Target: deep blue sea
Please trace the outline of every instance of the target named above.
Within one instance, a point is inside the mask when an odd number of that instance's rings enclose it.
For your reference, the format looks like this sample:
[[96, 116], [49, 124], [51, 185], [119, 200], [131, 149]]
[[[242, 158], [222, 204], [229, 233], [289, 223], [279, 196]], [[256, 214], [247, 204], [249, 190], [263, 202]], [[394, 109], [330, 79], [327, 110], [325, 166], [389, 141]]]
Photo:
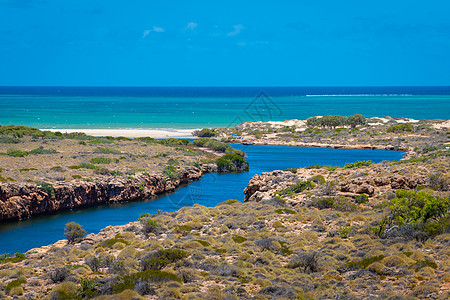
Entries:
[[0, 253], [7, 253], [24, 252], [32, 248], [50, 244], [64, 238], [63, 230], [66, 223], [74, 221], [82, 225], [90, 233], [98, 233], [100, 229], [110, 225], [120, 225], [137, 220], [140, 214], [148, 212], [155, 213], [159, 209], [166, 211], [174, 211], [184, 206], [191, 206], [196, 203], [206, 206], [212, 206], [229, 199], [237, 199], [242, 201], [244, 197], [243, 191], [253, 175], [268, 171], [285, 169], [291, 167], [302, 167], [317, 164], [341, 166], [348, 162], [353, 162], [359, 160], [371, 160], [375, 162], [380, 162], [384, 160], [397, 160], [402, 158], [403, 153], [395, 151], [372, 150], [332, 149], [250, 145], [231, 145], [235, 148], [245, 151], [251, 168], [248, 172], [227, 174], [207, 174], [200, 181], [196, 181], [169, 194], [145, 201], [106, 205], [44, 216], [39, 216], [26, 220], [4, 224], [0, 224]]
[[331, 114], [348, 116], [359, 112], [367, 117], [405, 117], [417, 119], [450, 119], [450, 87], [0, 87], [0, 125], [25, 125], [40, 128], [193, 128], [212, 127], [230, 127], [245, 121], [259, 121], [297, 119], [305, 119], [311, 116]]

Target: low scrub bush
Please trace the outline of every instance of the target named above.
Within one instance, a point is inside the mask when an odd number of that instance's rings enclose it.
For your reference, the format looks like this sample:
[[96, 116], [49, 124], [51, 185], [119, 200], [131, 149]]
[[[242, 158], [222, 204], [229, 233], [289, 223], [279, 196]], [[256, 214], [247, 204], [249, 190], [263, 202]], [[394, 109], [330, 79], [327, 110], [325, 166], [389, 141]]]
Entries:
[[218, 134], [214, 129], [204, 128], [203, 129], [194, 131], [193, 134], [194, 136], [203, 137], [214, 137], [218, 135]]
[[142, 259], [140, 264], [143, 271], [150, 270], [160, 270], [166, 266], [170, 264], [178, 261], [188, 256], [187, 252], [179, 249], [166, 249], [162, 250], [157, 250], [145, 255]]
[[157, 233], [160, 231], [161, 227], [158, 223], [157, 221], [147, 217], [145, 217], [140, 220], [143, 225], [143, 232], [146, 234], [153, 233]]
[[43, 146], [41, 146], [37, 148], [30, 151], [29, 150], [29, 154], [37, 155], [42, 154], [50, 154], [59, 153], [54, 149], [44, 149]]
[[192, 143], [189, 140], [185, 139], [172, 138], [168, 138], [160, 141], [158, 142], [164, 145], [177, 146], [184, 145], [188, 145]]
[[122, 292], [126, 290], [134, 290], [137, 284], [141, 282], [157, 283], [161, 283], [171, 281], [182, 282], [182, 279], [178, 276], [172, 273], [159, 271], [160, 270], [147, 270], [145, 271], [139, 272], [129, 275], [121, 275], [114, 278], [112, 280], [109, 284], [110, 293], [118, 293]]
[[41, 187], [41, 189], [49, 195], [49, 196], [54, 195], [54, 188], [52, 184], [45, 182], [37, 182], [36, 185], [40, 187]]
[[122, 153], [118, 150], [107, 148], [101, 147], [97, 147], [94, 151], [94, 153], [109, 154], [120, 154]]
[[450, 206], [450, 202], [449, 198], [441, 198], [433, 196], [423, 191], [416, 192], [407, 190], [397, 190], [396, 194], [396, 198], [392, 199], [388, 202], [389, 209], [389, 213], [382, 219], [374, 230], [380, 237], [386, 237], [386, 235], [394, 230], [398, 231], [405, 227], [410, 229], [408, 235], [409, 237], [413, 237], [419, 240], [424, 240], [442, 233], [450, 231], [450, 218], [449, 214]]
[[295, 194], [314, 187], [314, 185], [311, 181], [307, 180], [308, 181], [303, 181], [299, 182], [280, 191], [275, 192], [274, 194], [282, 197], [291, 196]]
[[310, 272], [314, 272], [318, 271], [318, 262], [319, 254], [316, 252], [312, 252], [308, 253], [304, 253], [300, 254], [293, 259], [290, 263], [288, 263], [286, 267], [291, 269], [300, 268], [305, 273]]
[[10, 293], [12, 289], [16, 288], [17, 287], [21, 287], [21, 285], [27, 283], [26, 279], [21, 278], [12, 281], [6, 285], [5, 290], [8, 293]]
[[319, 209], [326, 209], [331, 208], [335, 210], [346, 212], [352, 212], [358, 210], [358, 206], [351, 202], [349, 198], [343, 197], [324, 197], [322, 198], [314, 199], [310, 204], [310, 205]]
[[110, 248], [115, 244], [120, 242], [124, 244], [127, 245], [131, 244], [127, 241], [123, 239], [119, 238], [114, 238], [105, 240], [101, 243], [100, 243], [99, 247], [106, 247]]
[[61, 282], [69, 276], [70, 272], [68, 268], [64, 267], [60, 268], [57, 268], [52, 270], [49, 275], [50, 275], [50, 279], [55, 283]]
[[91, 164], [110, 164], [112, 160], [110, 158], [100, 157], [95, 157], [97, 158], [92, 158], [90, 161]]
[[346, 163], [344, 166], [344, 168], [358, 168], [372, 165], [373, 163], [373, 162], [369, 160], [367, 161], [357, 161], [353, 163]]
[[82, 164], [78, 165], [78, 168], [91, 169], [97, 169], [98, 167], [92, 164], [88, 163], [80, 163]]
[[325, 183], [325, 179], [324, 176], [320, 175], [315, 175], [317, 176], [314, 176], [310, 178], [309, 177], [309, 181], [313, 182], [317, 184], [321, 184]]
[[402, 123], [400, 124], [392, 125], [387, 128], [386, 131], [387, 132], [397, 132], [395, 133], [404, 132], [413, 132], [414, 130], [414, 126], [410, 123]]
[[163, 175], [172, 180], [180, 178], [180, 174], [177, 170], [177, 168], [173, 165], [166, 165], [163, 171]]
[[386, 257], [383, 255], [377, 255], [379, 256], [374, 256], [362, 259], [363, 260], [357, 261], [352, 261], [346, 264], [337, 270], [340, 272], [343, 272], [352, 271], [360, 269], [365, 269], [370, 265], [375, 262], [378, 262], [384, 259]]
[[244, 152], [235, 149], [231, 146], [223, 142], [213, 139], [205, 137], [203, 137], [194, 140], [193, 144], [197, 146], [209, 148], [210, 149], [218, 152], [231, 153], [235, 153], [243, 157], [244, 156]]
[[18, 149], [13, 148], [9, 148], [11, 149], [8, 149], [6, 154], [9, 156], [14, 157], [23, 157], [28, 155], [29, 153], [27, 151], [23, 151]]

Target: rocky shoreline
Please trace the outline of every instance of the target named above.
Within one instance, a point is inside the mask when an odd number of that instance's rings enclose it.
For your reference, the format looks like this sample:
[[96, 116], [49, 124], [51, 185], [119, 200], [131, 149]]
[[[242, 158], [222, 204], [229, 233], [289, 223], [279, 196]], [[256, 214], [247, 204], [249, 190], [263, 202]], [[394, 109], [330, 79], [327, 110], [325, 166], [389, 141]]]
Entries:
[[0, 183], [0, 221], [10, 221], [24, 219], [37, 215], [45, 214], [103, 204], [122, 202], [135, 201], [150, 197], [167, 192], [171, 192], [181, 185], [197, 180], [201, 179], [203, 174], [207, 173], [211, 170], [206, 166], [201, 170], [195, 167], [186, 167], [179, 171], [180, 177], [177, 179], [168, 179], [160, 175], [150, 175], [138, 174], [133, 177], [109, 177], [90, 182], [84, 181], [58, 183], [53, 185], [52, 190], [46, 190], [39, 186], [29, 183]]

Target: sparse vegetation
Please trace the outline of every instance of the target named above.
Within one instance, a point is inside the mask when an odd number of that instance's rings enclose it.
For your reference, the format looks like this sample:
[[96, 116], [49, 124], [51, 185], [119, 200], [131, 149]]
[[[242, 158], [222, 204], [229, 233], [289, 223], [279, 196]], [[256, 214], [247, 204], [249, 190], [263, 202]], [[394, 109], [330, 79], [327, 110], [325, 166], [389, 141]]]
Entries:
[[74, 222], [71, 222], [67, 223], [65, 228], [64, 230], [64, 234], [68, 240], [69, 243], [71, 244], [81, 239], [85, 236], [86, 232], [81, 226], [80, 224]]

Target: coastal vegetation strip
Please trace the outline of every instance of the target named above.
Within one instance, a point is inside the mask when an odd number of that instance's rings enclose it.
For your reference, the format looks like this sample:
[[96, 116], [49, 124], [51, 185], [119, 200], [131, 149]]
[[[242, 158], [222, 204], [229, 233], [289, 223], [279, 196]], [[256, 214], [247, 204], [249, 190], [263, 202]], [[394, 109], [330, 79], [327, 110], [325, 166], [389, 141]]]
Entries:
[[432, 150], [443, 149], [450, 146], [449, 130], [450, 126], [449, 120], [416, 120], [404, 118], [392, 118], [388, 117], [378, 118], [366, 118], [358, 113], [348, 117], [331, 115], [311, 117], [306, 120], [288, 120], [281, 122], [270, 121], [266, 122], [245, 122], [234, 127], [227, 128], [204, 129], [193, 133], [199, 136], [204, 134], [213, 135], [225, 142], [248, 144], [276, 145], [334, 148], [365, 149], [380, 149], [405, 151], [408, 158], [418, 154], [425, 153]]
[[29, 217], [33, 215], [112, 202], [138, 200], [168, 191], [172, 191], [181, 184], [200, 179], [205, 172], [239, 172], [248, 169], [248, 164], [243, 158], [245, 154], [220, 141], [207, 139], [195, 140], [193, 143], [186, 139], [169, 138], [164, 140], [158, 140], [148, 137], [131, 139], [124, 137], [94, 137], [79, 133], [65, 134], [40, 130], [23, 126], [0, 126], [0, 220], [15, 220]]

